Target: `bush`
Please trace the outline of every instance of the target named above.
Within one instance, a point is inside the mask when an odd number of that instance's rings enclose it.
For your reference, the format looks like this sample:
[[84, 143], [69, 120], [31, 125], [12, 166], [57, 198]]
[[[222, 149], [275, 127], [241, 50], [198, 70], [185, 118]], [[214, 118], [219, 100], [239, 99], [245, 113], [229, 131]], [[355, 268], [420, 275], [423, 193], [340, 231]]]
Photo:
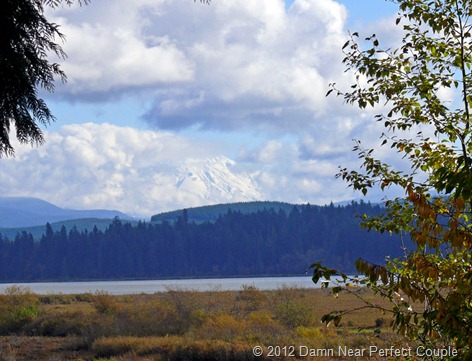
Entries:
[[245, 316], [251, 312], [259, 310], [267, 301], [267, 296], [253, 285], [248, 285], [244, 284], [241, 289], [238, 293], [236, 300], [238, 302], [237, 313]]
[[192, 316], [198, 308], [197, 301], [198, 293], [194, 291], [187, 291], [169, 288], [168, 289], [163, 298], [166, 304], [174, 311], [172, 318], [173, 329], [172, 334], [182, 334], [188, 331], [192, 324], [193, 319]]
[[294, 329], [300, 326], [311, 326], [313, 323], [313, 318], [311, 310], [309, 307], [301, 303], [293, 301], [280, 302], [276, 307], [275, 312], [276, 319], [277, 319], [286, 327]]
[[174, 307], [163, 301], [158, 299], [143, 301], [132, 304], [122, 308], [114, 317], [114, 323], [116, 327], [121, 335], [145, 337], [143, 336], [162, 336], [172, 334], [178, 334], [182, 333], [181, 324], [179, 317]]
[[244, 339], [246, 335], [246, 323], [242, 320], [237, 319], [229, 314], [218, 314], [208, 319], [202, 326], [202, 327], [195, 331], [196, 335], [204, 339], [219, 340], [231, 341], [235, 339]]
[[[169, 361], [180, 361], [184, 360], [193, 361], [225, 361], [229, 360], [234, 361], [243, 361], [256, 360], [256, 359], [252, 351], [253, 346], [243, 343], [230, 343], [219, 340], [206, 340], [202, 341], [188, 341], [184, 342], [177, 347], [173, 349], [171, 353], [166, 356]], [[264, 360], [264, 357], [258, 357], [257, 360]]]
[[92, 300], [92, 302], [99, 313], [106, 314], [111, 314], [115, 313], [118, 309], [118, 305], [114, 297], [108, 294], [107, 292], [103, 291], [98, 291], [93, 295]]
[[106, 337], [100, 338], [94, 341], [92, 348], [93, 351], [97, 357], [110, 357], [122, 355], [142, 347], [140, 346], [145, 343], [146, 340], [132, 337]]
[[9, 334], [21, 332], [23, 327], [38, 317], [40, 313], [39, 303], [39, 298], [28, 289], [17, 286], [11, 286], [6, 289], [4, 295], [0, 295], [0, 334]]
[[39, 336], [62, 337], [73, 335], [83, 335], [88, 326], [92, 321], [91, 315], [85, 315], [80, 312], [74, 312], [70, 313], [62, 313], [42, 314], [28, 325], [24, 327], [25, 332], [32, 335]]
[[299, 326], [301, 327], [297, 327], [296, 331], [298, 336], [309, 339], [323, 339], [325, 336], [324, 332], [318, 327], [307, 327]]
[[247, 328], [246, 333], [246, 340], [255, 343], [270, 344], [272, 343], [284, 334], [285, 328], [276, 320], [274, 320], [268, 311], [257, 311], [250, 313], [246, 319]]

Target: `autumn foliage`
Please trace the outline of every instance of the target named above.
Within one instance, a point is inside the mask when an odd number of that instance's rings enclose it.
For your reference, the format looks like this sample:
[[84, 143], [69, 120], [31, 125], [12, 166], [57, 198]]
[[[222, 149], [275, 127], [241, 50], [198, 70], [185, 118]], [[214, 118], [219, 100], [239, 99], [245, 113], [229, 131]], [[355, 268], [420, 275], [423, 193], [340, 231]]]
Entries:
[[[471, 358], [472, 330], [472, 226], [471, 222], [472, 200], [472, 140], [470, 108], [472, 104], [472, 10], [472, 0], [440, 1], [412, 0], [397, 0], [399, 11], [396, 25], [403, 29], [401, 45], [384, 49], [376, 35], [366, 38], [364, 43], [360, 42], [358, 33], [353, 33], [344, 46], [345, 57], [344, 62], [348, 70], [354, 72], [356, 81], [348, 92], [341, 91], [333, 83], [330, 91], [344, 98], [346, 103], [356, 105], [362, 109], [372, 106], [379, 112], [374, 118], [384, 126], [380, 146], [388, 147], [410, 165], [407, 169], [397, 170], [393, 165], [376, 158], [378, 148], [365, 148], [359, 140], [354, 149], [362, 161], [361, 170], [341, 169], [338, 176], [365, 195], [373, 186], [386, 190], [393, 188], [403, 190], [405, 196], [387, 201], [385, 214], [375, 217], [364, 217], [362, 224], [366, 229], [398, 234], [411, 240], [415, 247], [409, 250], [403, 247], [404, 257], [386, 260], [386, 264], [376, 264], [360, 259], [356, 264], [358, 271], [366, 276], [358, 281], [390, 302], [394, 307], [389, 311], [396, 331], [429, 347], [450, 346], [459, 350], [459, 359], [467, 360]], [[317, 263], [313, 265], [315, 282], [323, 276], [329, 277], [336, 272]], [[327, 314], [325, 320], [338, 320], [349, 311]], [[345, 282], [335, 289], [335, 293], [347, 291], [346, 282], [353, 282], [345, 275]], [[365, 307], [379, 308], [366, 302]]]

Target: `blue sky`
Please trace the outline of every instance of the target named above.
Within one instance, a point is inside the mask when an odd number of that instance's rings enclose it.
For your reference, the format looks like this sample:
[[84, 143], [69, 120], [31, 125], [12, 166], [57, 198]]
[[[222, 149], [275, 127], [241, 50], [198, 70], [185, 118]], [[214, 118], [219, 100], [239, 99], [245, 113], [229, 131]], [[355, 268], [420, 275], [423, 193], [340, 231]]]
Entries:
[[[69, 57], [60, 63], [69, 78], [66, 84], [57, 84], [55, 94], [42, 94], [57, 118], [56, 122], [45, 128], [46, 144], [38, 149], [19, 145], [15, 158], [3, 160], [0, 166], [0, 187], [10, 196], [36, 196], [68, 208], [113, 208], [139, 216], [148, 216], [157, 212], [209, 203], [212, 199], [200, 199], [194, 195], [177, 193], [163, 181], [172, 179], [164, 170], [180, 165], [223, 156], [235, 161], [233, 172], [251, 174], [264, 199], [320, 204], [361, 197], [333, 178], [339, 165], [356, 165], [356, 155], [351, 152], [353, 137], [375, 144], [380, 134], [372, 119], [373, 114], [342, 105], [342, 100], [325, 96], [330, 81], [347, 86], [352, 78], [344, 74], [341, 49], [349, 30], [362, 32], [367, 36], [374, 32], [392, 41], [396, 5], [383, 0], [248, 0], [241, 2], [230, 0], [213, 0], [209, 6], [188, 0], [95, 0], [85, 7], [74, 6], [47, 12], [48, 17], [59, 24], [67, 39], [63, 46]], [[381, 194], [373, 193], [371, 199], [380, 199]]]

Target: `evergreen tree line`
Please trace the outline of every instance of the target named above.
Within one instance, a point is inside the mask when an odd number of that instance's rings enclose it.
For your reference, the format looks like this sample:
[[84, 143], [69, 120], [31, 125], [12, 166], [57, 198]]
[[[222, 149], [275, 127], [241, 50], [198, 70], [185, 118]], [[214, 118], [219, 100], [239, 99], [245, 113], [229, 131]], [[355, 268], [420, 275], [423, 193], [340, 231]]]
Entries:
[[346, 271], [354, 271], [354, 262], [359, 256], [372, 262], [382, 262], [386, 256], [395, 257], [401, 255], [401, 243], [398, 237], [360, 230], [357, 214], [379, 214], [380, 207], [364, 203], [353, 203], [345, 207], [325, 206], [296, 206], [290, 211], [267, 209], [250, 214], [229, 210], [213, 222], [196, 223], [189, 221], [185, 209], [175, 222], [150, 223], [140, 222], [134, 226], [117, 218], [103, 231], [96, 229], [79, 231], [74, 227], [68, 231], [64, 226], [55, 233], [49, 223], [40, 240], [36, 241], [31, 234], [24, 231], [18, 234], [13, 241], [0, 235], [0, 281], [62, 280], [85, 279], [199, 277], [267, 275], [286, 275], [303, 274], [311, 263], [322, 260], [328, 265]]

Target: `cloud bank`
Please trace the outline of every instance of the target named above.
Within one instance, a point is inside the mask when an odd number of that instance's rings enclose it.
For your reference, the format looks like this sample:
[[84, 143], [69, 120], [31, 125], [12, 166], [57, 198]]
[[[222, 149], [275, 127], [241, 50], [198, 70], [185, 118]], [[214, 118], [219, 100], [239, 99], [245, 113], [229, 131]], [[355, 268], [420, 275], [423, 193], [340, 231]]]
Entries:
[[300, 146], [296, 142], [286, 143], [272, 139], [258, 149], [242, 149], [236, 160], [220, 162], [217, 171], [223, 174], [224, 179], [231, 181], [230, 186], [242, 181], [242, 188], [236, 189], [233, 198], [223, 197], [217, 194], [210, 194], [205, 200], [199, 194], [202, 181], [193, 182], [187, 177], [185, 188], [181, 185], [183, 173], [186, 177], [189, 171], [205, 173], [207, 169], [201, 165], [209, 164], [207, 160], [223, 156], [227, 150], [218, 143], [200, 142], [168, 132], [147, 131], [107, 124], [84, 123], [64, 126], [57, 132], [47, 132], [45, 145], [39, 148], [17, 146], [16, 157], [4, 159], [0, 164], [0, 185], [5, 195], [38, 197], [63, 207], [79, 209], [115, 209], [140, 217], [146, 217], [159, 212], [207, 204], [247, 200], [247, 198], [238, 198], [237, 194], [241, 189], [255, 199], [295, 202], [308, 202], [322, 204], [352, 198], [343, 183], [332, 181], [337, 167], [329, 160], [306, 159]]

